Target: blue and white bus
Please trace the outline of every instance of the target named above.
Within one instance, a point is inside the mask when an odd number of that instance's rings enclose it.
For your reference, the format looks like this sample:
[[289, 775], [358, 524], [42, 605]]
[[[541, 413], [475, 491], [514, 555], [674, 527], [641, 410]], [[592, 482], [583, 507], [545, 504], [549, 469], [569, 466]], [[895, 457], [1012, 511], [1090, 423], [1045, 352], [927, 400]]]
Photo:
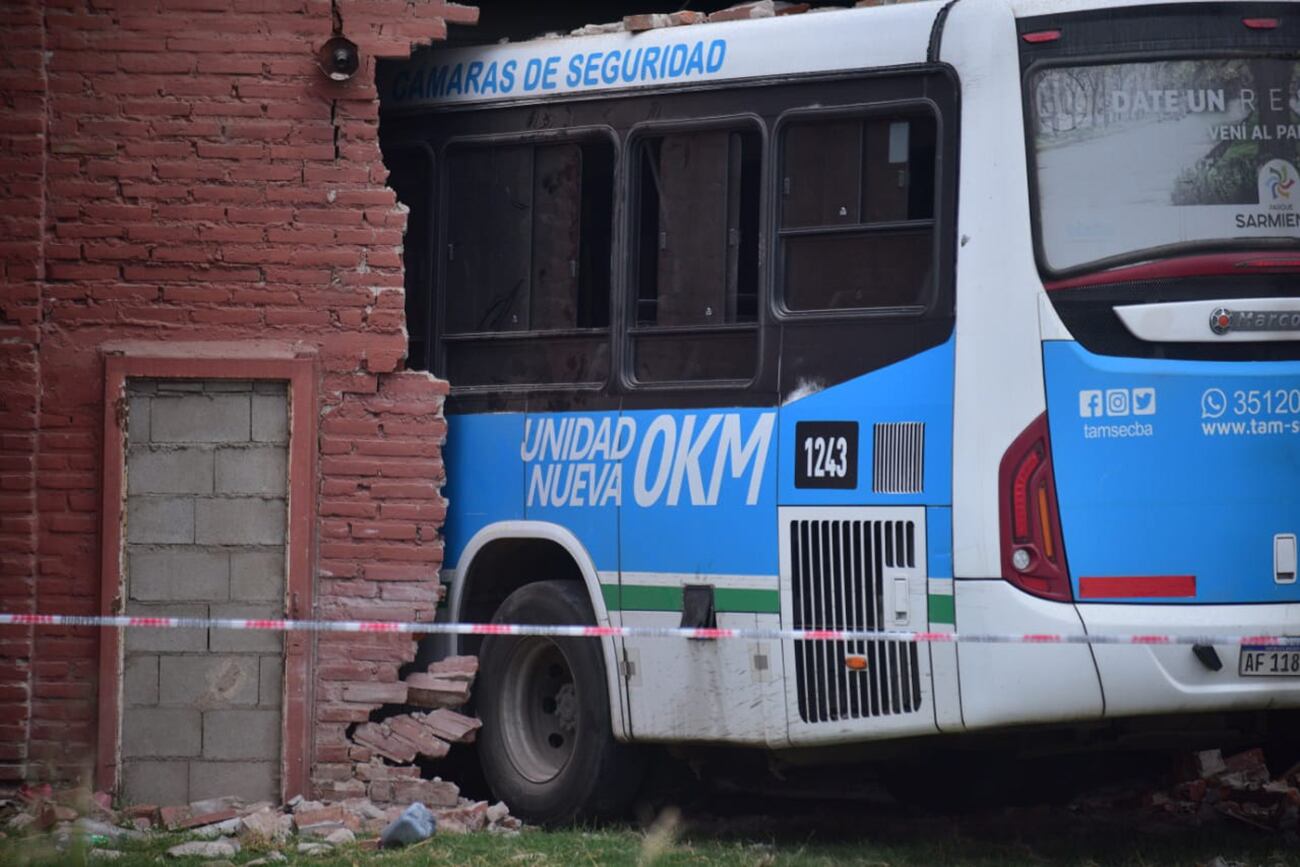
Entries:
[[[951, 0], [429, 51], [381, 72], [383, 148], [401, 199], [412, 207], [407, 256], [412, 362], [450, 380], [445, 571], [456, 621], [622, 625], [956, 630], [979, 633], [1300, 634], [1296, 552], [1300, 504], [1300, 10], [1295, 3], [1092, 0]], [[481, 764], [495, 793], [526, 818], [557, 821], [625, 806], [645, 767], [643, 744], [730, 744], [773, 751], [1148, 715], [1261, 710], [1300, 705], [1300, 645], [1242, 651], [1236, 646], [1039, 646], [493, 637], [461, 648], [480, 653]]]

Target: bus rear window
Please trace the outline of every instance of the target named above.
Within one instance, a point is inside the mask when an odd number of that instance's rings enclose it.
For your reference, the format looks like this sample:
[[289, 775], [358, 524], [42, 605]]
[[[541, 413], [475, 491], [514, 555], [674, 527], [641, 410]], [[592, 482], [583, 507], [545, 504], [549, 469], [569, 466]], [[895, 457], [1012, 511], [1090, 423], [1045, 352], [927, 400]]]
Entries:
[[923, 307], [934, 283], [935, 120], [927, 115], [872, 117], [799, 120], [786, 124], [782, 133], [779, 242], [784, 307], [792, 312]]
[[1240, 57], [1053, 66], [1029, 74], [1027, 96], [1041, 262], [1051, 273], [1073, 272], [1199, 250], [1300, 246], [1300, 65], [1294, 58]]

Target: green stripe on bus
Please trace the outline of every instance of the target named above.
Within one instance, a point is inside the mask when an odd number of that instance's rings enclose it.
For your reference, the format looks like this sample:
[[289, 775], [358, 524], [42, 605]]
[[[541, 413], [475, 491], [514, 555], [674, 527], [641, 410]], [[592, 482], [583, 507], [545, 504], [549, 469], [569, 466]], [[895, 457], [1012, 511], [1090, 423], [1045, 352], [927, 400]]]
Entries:
[[[602, 594], [608, 610], [639, 611], [680, 611], [682, 607], [682, 587], [639, 585], [602, 584]], [[777, 614], [780, 609], [779, 593], [775, 590], [736, 588], [715, 588], [715, 603], [717, 611], [727, 613], [758, 613]]]
[[606, 609], [610, 611], [620, 610], [619, 595], [619, 586], [616, 584], [601, 584], [601, 589], [604, 602]]
[[775, 590], [732, 588], [717, 588], [715, 592], [715, 603], [719, 611], [732, 612], [775, 614], [780, 613], [780, 599], [779, 592]]
[[930, 594], [928, 598], [928, 610], [930, 623], [935, 623], [955, 625], [955, 603], [953, 595], [940, 595]]

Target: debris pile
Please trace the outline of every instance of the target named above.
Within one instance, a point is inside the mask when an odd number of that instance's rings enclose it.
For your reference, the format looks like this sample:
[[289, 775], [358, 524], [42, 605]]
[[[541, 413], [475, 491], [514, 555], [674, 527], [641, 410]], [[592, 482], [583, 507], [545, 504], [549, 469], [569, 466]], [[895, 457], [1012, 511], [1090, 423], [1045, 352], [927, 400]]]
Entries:
[[[452, 656], [429, 665], [426, 671], [411, 674], [402, 682], [372, 685], [384, 689], [383, 701], [391, 705], [413, 706], [421, 709], [358, 725], [351, 734], [348, 755], [352, 760], [351, 776], [359, 794], [364, 794], [372, 802], [383, 804], [421, 802], [433, 807], [455, 807], [460, 803], [458, 787], [436, 777], [431, 780], [421, 779], [421, 769], [414, 764], [419, 757], [434, 760], [447, 756], [452, 744], [473, 742], [482, 722], [456, 711], [467, 702], [478, 665], [476, 656]], [[372, 693], [361, 696], [344, 692], [345, 700], [376, 700]], [[349, 690], [362, 690], [369, 684], [355, 684]]]
[[518, 834], [523, 824], [503, 804], [452, 797], [449, 802], [426, 809], [421, 804], [380, 806], [366, 798], [351, 798], [334, 804], [295, 797], [285, 808], [266, 802], [248, 804], [234, 797], [215, 798], [178, 806], [132, 805], [115, 811], [107, 794], [80, 789], [53, 792], [48, 785], [20, 790], [18, 800], [0, 801], [0, 833], [11, 835], [50, 833], [57, 848], [66, 852], [76, 837], [85, 841], [106, 860], [116, 856], [116, 843], [144, 840], [151, 833], [181, 833], [193, 838], [168, 848], [169, 857], [230, 858], [245, 848], [272, 851], [269, 857], [248, 863], [261, 864], [283, 859], [278, 850], [292, 850], [302, 854], [326, 854], [341, 846], [377, 847], [378, 836], [417, 806], [432, 820], [424, 826], [431, 833], [466, 833], [485, 831], [500, 834]]
[[1082, 811], [1112, 810], [1137, 808], [1190, 825], [1199, 825], [1227, 819], [1268, 832], [1295, 832], [1300, 829], [1300, 762], [1275, 777], [1270, 772], [1262, 749], [1254, 748], [1226, 757], [1217, 748], [1188, 755], [1177, 771], [1178, 782], [1168, 788], [1142, 792], [1134, 789], [1116, 790], [1089, 795], [1076, 800], [1072, 807]]
[[[663, 13], [648, 13], [627, 15], [621, 21], [588, 24], [569, 33], [573, 36], [585, 36], [624, 32], [637, 33], [657, 29], [727, 21], [762, 19], [808, 12], [811, 4], [786, 0], [750, 0], [710, 13], [687, 10]], [[888, 0], [872, 0], [857, 5], [880, 5]]]

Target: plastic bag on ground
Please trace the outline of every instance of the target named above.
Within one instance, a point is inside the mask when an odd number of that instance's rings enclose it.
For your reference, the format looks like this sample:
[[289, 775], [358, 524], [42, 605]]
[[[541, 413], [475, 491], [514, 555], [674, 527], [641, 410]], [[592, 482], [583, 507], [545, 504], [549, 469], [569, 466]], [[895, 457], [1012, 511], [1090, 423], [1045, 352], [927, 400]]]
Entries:
[[433, 835], [436, 825], [435, 818], [423, 803], [416, 802], [408, 806], [398, 818], [384, 829], [380, 837], [380, 848], [394, 848], [409, 845], [428, 838]]

